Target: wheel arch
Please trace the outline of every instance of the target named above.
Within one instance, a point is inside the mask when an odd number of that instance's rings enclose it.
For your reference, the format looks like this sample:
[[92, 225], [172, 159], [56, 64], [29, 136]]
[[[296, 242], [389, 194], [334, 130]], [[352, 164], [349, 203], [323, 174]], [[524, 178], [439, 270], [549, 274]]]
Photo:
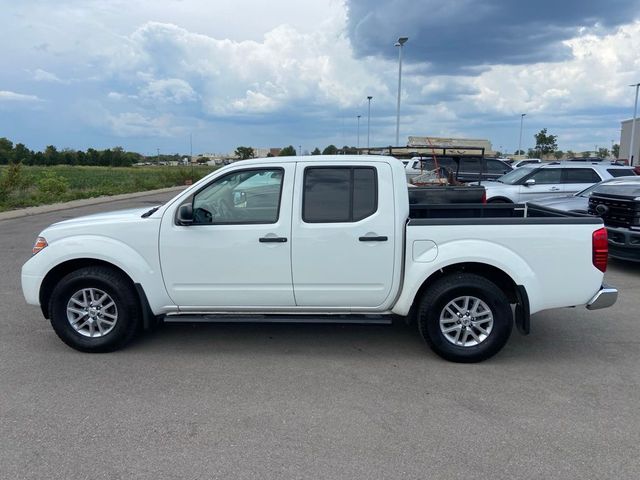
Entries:
[[143, 317], [143, 325], [145, 329], [150, 327], [154, 316], [143, 288], [140, 284], [135, 282], [127, 272], [115, 264], [100, 259], [99, 258], [77, 258], [64, 261], [52, 268], [45, 276], [40, 286], [39, 295], [40, 306], [44, 317], [48, 319], [50, 318], [49, 306], [52, 293], [56, 285], [63, 277], [72, 272], [82, 268], [100, 266], [106, 267], [116, 271], [122, 275], [130, 284], [131, 288], [135, 290]]
[[473, 273], [487, 279], [495, 284], [505, 293], [510, 303], [519, 305], [526, 302], [525, 309], [528, 313], [529, 304], [525, 287], [517, 284], [510, 275], [503, 270], [495, 266], [486, 263], [478, 262], [461, 262], [445, 266], [435, 271], [425, 279], [417, 290], [413, 298], [409, 314], [410, 321], [414, 320], [418, 305], [426, 289], [436, 281], [443, 277], [457, 273]]
[[512, 204], [514, 203], [510, 198], [502, 196], [497, 196], [491, 198], [487, 200], [487, 203], [507, 203]]

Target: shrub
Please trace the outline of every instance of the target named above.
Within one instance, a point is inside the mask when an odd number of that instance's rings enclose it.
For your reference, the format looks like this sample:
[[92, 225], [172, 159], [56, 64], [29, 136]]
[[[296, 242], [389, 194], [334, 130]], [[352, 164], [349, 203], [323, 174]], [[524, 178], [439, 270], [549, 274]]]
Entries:
[[68, 183], [66, 179], [60, 176], [53, 172], [46, 172], [44, 176], [38, 182], [38, 188], [41, 193], [45, 195], [50, 196], [56, 197], [62, 195], [67, 192], [68, 188]]

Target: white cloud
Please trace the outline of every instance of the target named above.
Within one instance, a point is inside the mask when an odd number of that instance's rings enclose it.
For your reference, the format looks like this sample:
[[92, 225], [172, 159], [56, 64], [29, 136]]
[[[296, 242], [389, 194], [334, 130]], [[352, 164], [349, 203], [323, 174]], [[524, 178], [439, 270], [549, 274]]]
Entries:
[[164, 114], [156, 117], [149, 117], [136, 112], [126, 112], [117, 114], [108, 114], [104, 120], [110, 129], [116, 136], [127, 137], [137, 137], [141, 136], [158, 137], [169, 137], [177, 134], [182, 133], [182, 129], [176, 126], [174, 121], [171, 115]]
[[368, 93], [379, 97], [388, 96], [386, 85], [377, 74], [372, 73], [368, 62], [354, 60], [348, 40], [342, 35], [340, 22], [327, 23], [326, 28], [310, 33], [302, 33], [286, 25], [280, 26], [267, 33], [261, 42], [218, 39], [188, 31], [175, 25], [149, 22], [136, 30], [120, 48], [112, 52], [107, 68], [120, 79], [139, 82], [140, 97], [176, 103], [201, 99], [203, 111], [215, 115], [225, 115], [272, 112], [297, 102], [308, 102], [312, 105], [343, 108], [361, 104]]
[[41, 102], [41, 99], [35, 95], [17, 93], [12, 91], [0, 90], [0, 102], [27, 102], [25, 103]]
[[38, 68], [33, 73], [33, 79], [37, 81], [48, 82], [61, 83], [65, 83], [58, 76], [52, 73], [42, 69]]
[[629, 105], [632, 93], [627, 84], [638, 82], [637, 73], [640, 69], [640, 58], [637, 53], [640, 49], [640, 22], [618, 28], [615, 32], [604, 36], [586, 35], [564, 42], [572, 50], [572, 58], [564, 62], [535, 64], [519, 66], [495, 66], [470, 81], [480, 92], [473, 98], [477, 107], [500, 113], [513, 114], [520, 112], [563, 113], [578, 109]]
[[140, 93], [143, 98], [156, 101], [176, 103], [177, 104], [195, 100], [197, 95], [189, 83], [181, 79], [175, 78], [168, 78], [170, 79], [151, 80], [142, 88]]

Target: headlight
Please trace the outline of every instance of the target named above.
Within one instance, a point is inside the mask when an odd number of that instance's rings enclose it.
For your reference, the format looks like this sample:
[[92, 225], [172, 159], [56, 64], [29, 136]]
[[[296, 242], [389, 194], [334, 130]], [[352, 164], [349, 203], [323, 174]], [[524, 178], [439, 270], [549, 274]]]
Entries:
[[34, 255], [41, 251], [43, 249], [49, 245], [44, 237], [38, 237], [36, 240], [32, 250], [32, 254]]

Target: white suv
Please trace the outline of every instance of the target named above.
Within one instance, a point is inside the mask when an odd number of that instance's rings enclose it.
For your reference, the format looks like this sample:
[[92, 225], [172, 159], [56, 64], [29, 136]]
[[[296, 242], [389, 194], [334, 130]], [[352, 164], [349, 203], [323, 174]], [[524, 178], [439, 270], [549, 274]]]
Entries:
[[589, 164], [559, 163], [555, 162], [547, 165], [525, 165], [506, 174], [494, 181], [481, 182], [486, 188], [487, 201], [493, 203], [523, 203], [537, 198], [553, 196], [569, 195], [582, 190], [595, 183], [615, 177], [635, 175], [633, 167], [622, 166], [607, 164]]

